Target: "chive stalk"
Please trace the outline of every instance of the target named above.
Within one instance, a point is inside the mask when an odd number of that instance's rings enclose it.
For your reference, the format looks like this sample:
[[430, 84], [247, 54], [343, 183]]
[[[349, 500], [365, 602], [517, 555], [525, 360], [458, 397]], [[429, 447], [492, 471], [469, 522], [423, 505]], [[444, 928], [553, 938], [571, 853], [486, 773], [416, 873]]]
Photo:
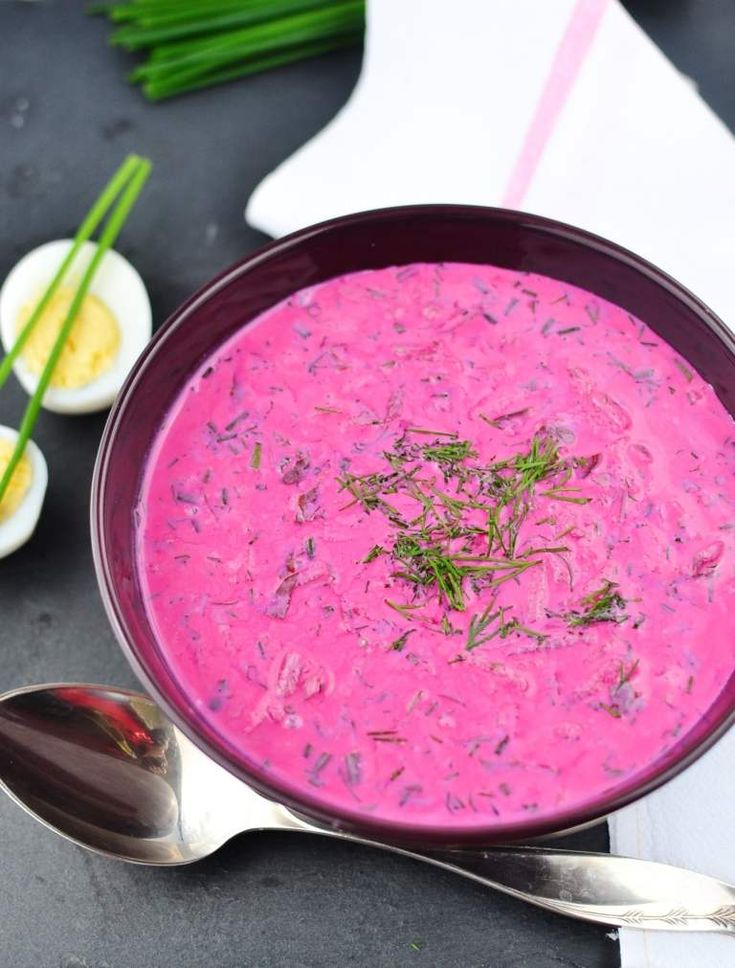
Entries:
[[[2, 500], [15, 470], [21, 460], [40, 411], [43, 398], [52, 378], [57, 363], [83, 301], [87, 294], [97, 270], [107, 252], [114, 244], [150, 173], [151, 164], [148, 160], [132, 156], [134, 160], [132, 174], [130, 169], [126, 170], [126, 180], [120, 179], [116, 184], [118, 194], [123, 183], [122, 194], [104, 227], [95, 251], [83, 275], [41, 374], [36, 388], [25, 410], [15, 447], [0, 481], [0, 502]], [[110, 191], [112, 183], [121, 173], [121, 168], [90, 211], [95, 213], [103, 198], [115, 198]]]
[[157, 100], [224, 82], [358, 43], [364, 30], [365, 0], [130, 0], [93, 5], [88, 12], [103, 14], [119, 26], [111, 34], [110, 43], [130, 51], [148, 51], [147, 59], [130, 73], [129, 81], [141, 85], [146, 98]]
[[225, 6], [221, 12], [208, 13], [204, 8], [191, 19], [184, 19], [177, 10], [163, 17], [149, 19], [145, 26], [139, 24], [117, 28], [110, 37], [109, 43], [132, 52], [182, 38], [197, 37], [223, 30], [246, 27], [274, 20], [275, 16], [283, 16], [324, 7], [324, 0], [287, 0], [281, 3], [274, 4], [273, 0], [260, 0], [245, 7], [240, 3]]
[[149, 100], [157, 101], [176, 95], [190, 92], [214, 86], [281, 66], [309, 57], [332, 52], [352, 44], [359, 42], [360, 34], [343, 34], [337, 37], [314, 42], [268, 55], [252, 58], [244, 64], [214, 72], [207, 68], [197, 72], [193, 72], [184, 78], [174, 77], [162, 80], [145, 82], [142, 88], [145, 95]]
[[349, 0], [326, 10], [299, 14], [214, 37], [203, 39], [193, 45], [187, 44], [183, 49], [179, 47], [159, 48], [159, 56], [133, 71], [130, 78], [136, 81], [162, 77], [175, 70], [205, 66], [215, 68], [231, 62], [278, 51], [318, 40], [340, 35], [353, 29], [355, 14], [362, 8], [362, 0]]

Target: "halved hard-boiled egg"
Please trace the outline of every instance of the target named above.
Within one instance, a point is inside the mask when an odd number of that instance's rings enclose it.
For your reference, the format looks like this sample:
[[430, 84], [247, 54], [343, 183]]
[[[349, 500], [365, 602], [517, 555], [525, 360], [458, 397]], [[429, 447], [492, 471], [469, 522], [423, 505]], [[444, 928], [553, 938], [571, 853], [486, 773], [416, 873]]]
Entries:
[[[110, 249], [102, 259], [67, 340], [43, 402], [44, 408], [61, 413], [87, 413], [105, 409], [111, 405], [133, 364], [151, 337], [152, 319], [150, 303], [142, 279], [130, 263], [116, 251]], [[19, 261], [7, 277], [0, 291], [0, 338], [7, 354], [72, 244], [72, 240], [56, 240], [36, 248]], [[86, 242], [37, 323], [14, 364], [15, 373], [26, 391], [32, 395], [59, 330], [66, 316], [82, 275], [96, 249], [95, 243]]]
[[[24, 454], [14, 472], [7, 489], [0, 502], [0, 558], [7, 556], [27, 541], [33, 533], [39, 518], [46, 491], [48, 477], [46, 461], [36, 444], [29, 440]], [[0, 479], [4, 473], [16, 445], [18, 432], [0, 424]]]

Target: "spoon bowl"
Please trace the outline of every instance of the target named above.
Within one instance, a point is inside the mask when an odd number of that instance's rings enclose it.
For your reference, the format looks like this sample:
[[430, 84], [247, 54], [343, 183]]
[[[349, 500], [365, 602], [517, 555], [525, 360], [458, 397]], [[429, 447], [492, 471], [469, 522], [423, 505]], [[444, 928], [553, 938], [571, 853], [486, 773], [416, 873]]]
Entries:
[[267, 825], [267, 816], [259, 809], [271, 805], [214, 763], [172, 725], [154, 703], [140, 694], [101, 686], [60, 684], [17, 690], [5, 696], [0, 703], [0, 779], [8, 795], [47, 826], [79, 844], [107, 855], [137, 863], [161, 865], [191, 863], [210, 854], [241, 829], [246, 821]]
[[267, 829], [304, 831], [380, 848], [437, 866], [557, 913], [606, 924], [672, 930], [735, 931], [735, 888], [704, 875], [656, 863], [601, 854], [528, 847], [496, 847], [486, 850], [433, 849], [419, 852], [336, 829], [320, 827], [255, 792], [209, 758], [173, 725], [151, 699], [137, 693], [105, 686], [81, 684], [53, 684], [18, 689], [0, 696], [0, 785], [14, 801], [43, 824], [78, 845], [119, 860], [157, 866], [188, 864], [210, 855], [237, 833]]

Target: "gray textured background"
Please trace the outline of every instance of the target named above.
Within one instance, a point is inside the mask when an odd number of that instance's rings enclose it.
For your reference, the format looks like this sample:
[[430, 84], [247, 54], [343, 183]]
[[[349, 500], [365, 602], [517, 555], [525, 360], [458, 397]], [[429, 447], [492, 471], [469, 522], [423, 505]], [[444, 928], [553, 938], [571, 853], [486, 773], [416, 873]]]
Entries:
[[[611, 968], [618, 964], [617, 945], [600, 929], [557, 918], [411, 862], [301, 835], [263, 835], [238, 839], [209, 860], [192, 868], [164, 871], [115, 865], [64, 843], [0, 797], [0, 968], [272, 968], [287, 965], [309, 968], [424, 966], [449, 968]], [[258, 179], [323, 125], [345, 100], [359, 72], [359, 53], [337, 54], [157, 106], [148, 105], [122, 81], [129, 59], [105, 46], [106, 24], [83, 16], [81, 0], [43, 0], [36, 4], [0, 0], [0, 278], [29, 247], [72, 233], [94, 194], [128, 150], [152, 156], [155, 173], [119, 245], [147, 279], [157, 323], [194, 289], [226, 265], [264, 241], [242, 223], [242, 206]], [[73, 679], [135, 685], [108, 628], [97, 594], [89, 549], [86, 495], [103, 418], [43, 415], [35, 435], [49, 462], [50, 486], [39, 530], [26, 548], [0, 563], [0, 690], [31, 682]], [[735, 0], [628, 0], [627, 6], [681, 69], [695, 78], [712, 106], [735, 128]], [[1, 394], [0, 422], [16, 426], [25, 400], [13, 381]], [[600, 828], [575, 842], [603, 850], [606, 832]]]

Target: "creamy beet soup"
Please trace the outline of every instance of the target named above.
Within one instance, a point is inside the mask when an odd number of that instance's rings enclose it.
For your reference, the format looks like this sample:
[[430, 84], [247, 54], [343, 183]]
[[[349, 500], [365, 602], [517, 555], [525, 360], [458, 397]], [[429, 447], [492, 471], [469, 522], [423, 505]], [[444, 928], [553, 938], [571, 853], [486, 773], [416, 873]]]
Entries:
[[731, 418], [708, 385], [638, 318], [580, 289], [545, 277], [478, 265], [420, 264], [347, 275], [299, 292], [244, 327], [205, 361], [178, 397], [152, 449], [140, 496], [139, 568], [152, 624], [175, 679], [236, 755], [325, 806], [420, 825], [485, 826], [582, 806], [653, 763], [700, 719], [722, 689], [733, 668], [735, 437]]

